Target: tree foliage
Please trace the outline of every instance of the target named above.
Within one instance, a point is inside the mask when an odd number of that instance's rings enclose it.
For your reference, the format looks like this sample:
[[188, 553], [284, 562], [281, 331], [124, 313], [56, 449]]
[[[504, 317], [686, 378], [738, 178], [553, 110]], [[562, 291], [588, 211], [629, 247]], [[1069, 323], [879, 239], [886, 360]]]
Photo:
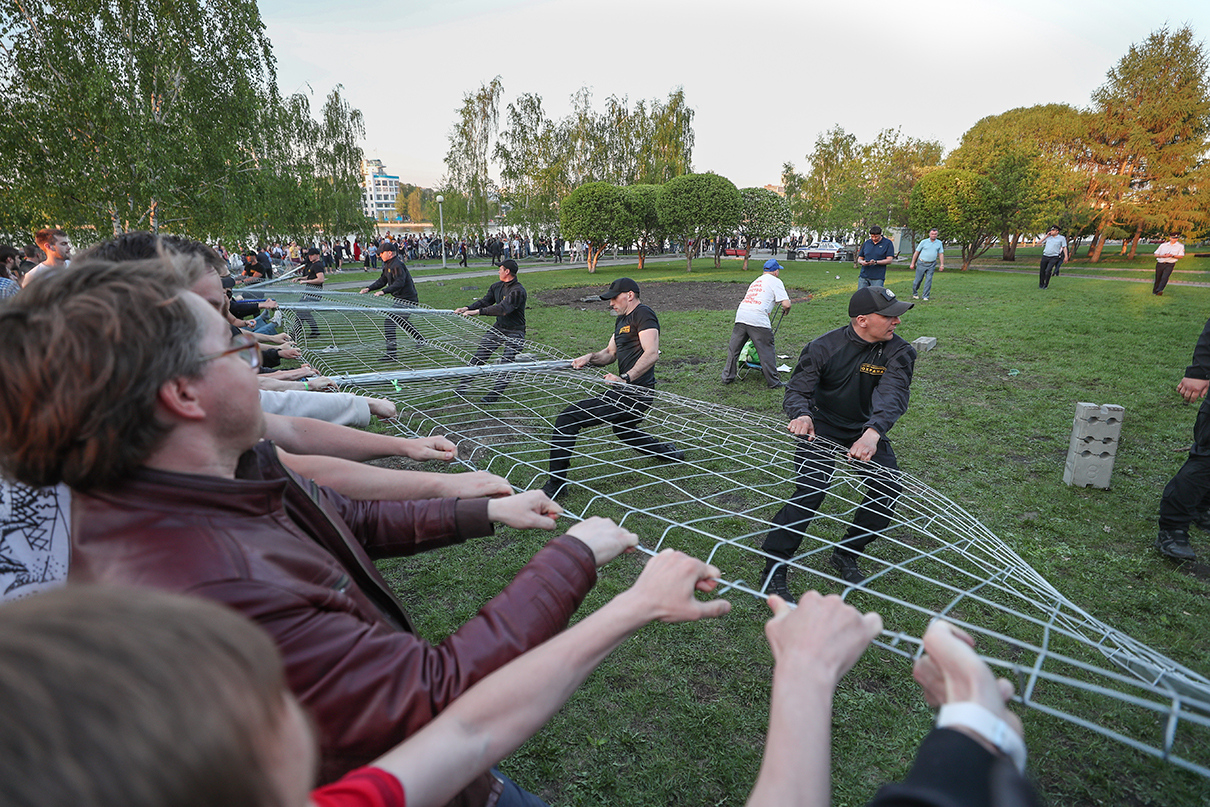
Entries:
[[489, 157], [492, 138], [498, 128], [499, 116], [499, 101], [504, 89], [501, 78], [497, 76], [474, 92], [464, 94], [458, 117], [449, 135], [449, 147], [445, 158], [446, 170], [442, 191], [448, 198], [457, 197], [465, 202], [465, 207], [451, 205], [449, 209], [451, 229], [462, 229], [486, 235], [489, 221], [499, 207], [496, 188], [489, 174]]
[[[54, 223], [76, 232], [117, 233], [136, 228], [167, 229], [200, 237], [239, 240], [292, 228], [298, 234], [315, 227], [362, 228], [358, 193], [360, 117], [334, 92], [316, 123], [303, 96], [279, 98], [273, 56], [255, 3], [247, 0], [52, 0], [33, 4], [11, 4], [0, 12], [0, 146], [6, 165], [0, 180], [0, 227], [14, 234]], [[301, 190], [295, 181], [308, 177]]]
[[1091, 259], [1099, 260], [1107, 235], [1114, 226], [1134, 232], [1135, 242], [1143, 233], [1152, 234], [1171, 230], [1198, 231], [1210, 224], [1206, 187], [1210, 172], [1205, 160], [1210, 144], [1210, 79], [1206, 49], [1188, 25], [1172, 31], [1166, 26], [1151, 33], [1142, 44], [1134, 45], [1108, 74], [1106, 83], [1093, 93], [1093, 107], [1089, 118], [1090, 170], [1088, 202], [1100, 211]]
[[767, 188], [750, 187], [741, 189], [741, 212], [739, 224], [739, 233], [744, 242], [745, 253], [743, 267], [747, 271], [749, 260], [748, 255], [754, 242], [765, 239], [786, 237], [789, 233], [792, 226], [790, 204], [782, 197]]
[[1000, 205], [999, 194], [994, 184], [986, 178], [972, 171], [961, 169], [944, 168], [929, 172], [914, 185], [910, 201], [910, 225], [914, 230], [924, 231], [935, 226], [943, 234], [946, 241], [958, 242], [962, 252], [962, 271], [967, 270], [972, 261], [988, 249], [997, 233], [997, 216]]
[[602, 181], [581, 185], [564, 199], [560, 208], [560, 219], [562, 234], [569, 238], [583, 240], [588, 244], [587, 256], [589, 273], [595, 273], [597, 260], [608, 244], [632, 241], [633, 231], [632, 223], [623, 203], [621, 190], [616, 186]]
[[741, 211], [741, 194], [730, 180], [712, 173], [687, 174], [674, 178], [662, 186], [657, 197], [657, 210], [661, 228], [684, 243], [687, 262], [687, 272], [692, 270], [692, 250], [695, 242], [699, 244], [703, 239], [734, 231], [739, 222]]
[[629, 228], [633, 236], [632, 240], [637, 244], [638, 266], [640, 270], [644, 267], [645, 257], [665, 239], [665, 233], [660, 224], [657, 202], [660, 187], [650, 184], [639, 184], [621, 188], [623, 206], [629, 221]]

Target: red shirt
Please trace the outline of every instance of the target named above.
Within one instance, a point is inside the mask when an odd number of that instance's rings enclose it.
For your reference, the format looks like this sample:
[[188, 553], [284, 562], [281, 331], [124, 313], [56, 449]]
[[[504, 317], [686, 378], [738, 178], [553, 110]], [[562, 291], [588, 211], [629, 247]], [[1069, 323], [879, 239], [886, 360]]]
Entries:
[[316, 807], [406, 807], [406, 801], [402, 783], [394, 776], [381, 769], [373, 767], [364, 767], [352, 771], [337, 781], [311, 792], [311, 799]]

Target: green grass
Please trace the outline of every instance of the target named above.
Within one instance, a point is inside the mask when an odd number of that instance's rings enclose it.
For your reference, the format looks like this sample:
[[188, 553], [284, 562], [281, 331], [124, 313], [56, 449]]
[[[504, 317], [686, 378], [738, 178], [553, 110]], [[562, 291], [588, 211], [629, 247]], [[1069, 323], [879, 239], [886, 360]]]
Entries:
[[[1176, 285], [1162, 299], [1151, 296], [1149, 284], [1059, 276], [1044, 293], [1029, 274], [952, 270], [935, 276], [932, 300], [907, 313], [898, 332], [905, 338], [937, 336], [938, 346], [917, 361], [911, 407], [892, 433], [902, 467], [975, 514], [1066, 596], [1098, 618], [1202, 674], [1210, 672], [1210, 634], [1205, 621], [1210, 590], [1205, 568], [1176, 567], [1151, 549], [1160, 490], [1182, 462], [1196, 413], [1174, 393], [1210, 309], [1210, 289]], [[705, 624], [649, 627], [631, 639], [594, 674], [549, 726], [501, 766], [508, 774], [557, 805], [741, 805], [755, 780], [767, 722], [771, 659], [762, 634], [764, 604], [737, 595], [731, 615]], [[862, 805], [882, 782], [902, 777], [931, 721], [905, 660], [872, 649], [843, 681], [836, 697], [833, 746], [834, 804]], [[1031, 770], [1050, 805], [1210, 805], [1210, 782], [1061, 721], [1024, 711]], [[547, 537], [502, 530], [494, 538], [382, 565], [430, 640], [441, 641], [501, 589]], [[612, 268], [521, 274], [530, 295], [530, 338], [574, 354], [602, 347], [612, 329], [605, 310], [542, 304], [543, 289], [599, 285], [624, 274], [644, 283], [690, 280], [734, 283], [735, 303], [759, 268], [700, 260], [688, 275], [682, 262]], [[726, 388], [718, 383], [734, 311], [661, 311], [660, 388], [690, 397], [776, 416], [781, 397], [766, 390], [756, 374]], [[856, 272], [848, 265], [793, 262], [781, 274], [788, 287], [811, 290], [813, 299], [796, 305], [778, 333], [779, 352], [796, 356], [808, 339], [842, 324]], [[1076, 401], [1122, 404], [1126, 413], [1110, 491], [1066, 487], [1061, 476]], [[606, 567], [580, 613], [590, 612], [634, 580], [640, 561], [626, 557]], [[440, 308], [466, 304], [491, 280], [420, 286], [423, 302]], [[902, 296], [910, 296], [911, 274], [893, 268], [887, 284]], [[1190, 757], [1210, 765], [1210, 746], [1181, 749]], [[1210, 555], [1210, 536], [1194, 533], [1195, 548]]]

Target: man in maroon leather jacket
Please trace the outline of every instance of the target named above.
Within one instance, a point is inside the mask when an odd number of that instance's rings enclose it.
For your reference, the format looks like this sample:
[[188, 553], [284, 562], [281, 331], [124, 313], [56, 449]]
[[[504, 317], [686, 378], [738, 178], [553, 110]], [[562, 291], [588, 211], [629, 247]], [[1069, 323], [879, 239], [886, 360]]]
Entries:
[[[378, 756], [424, 724], [478, 679], [561, 630], [595, 581], [595, 568], [636, 543], [636, 537], [603, 518], [582, 522], [548, 544], [478, 615], [435, 648], [416, 635], [402, 606], [373, 565], [372, 559], [418, 552], [492, 533], [491, 521], [528, 510], [531, 524], [552, 527], [559, 508], [537, 492], [497, 500], [354, 501], [293, 474], [282, 465], [272, 444], [259, 441], [263, 430], [254, 365], [255, 344], [235, 343], [220, 316], [198, 296], [181, 289], [176, 273], [162, 262], [111, 264], [98, 261], [57, 275], [0, 312], [0, 375], [5, 378], [0, 417], [0, 470], [30, 485], [43, 486], [63, 481], [74, 489], [71, 582], [90, 581], [144, 585], [203, 596], [229, 604], [272, 634], [284, 656], [290, 686], [320, 724], [324, 778], [330, 778]], [[464, 804], [494, 804], [504, 784], [489, 775], [459, 797]]]

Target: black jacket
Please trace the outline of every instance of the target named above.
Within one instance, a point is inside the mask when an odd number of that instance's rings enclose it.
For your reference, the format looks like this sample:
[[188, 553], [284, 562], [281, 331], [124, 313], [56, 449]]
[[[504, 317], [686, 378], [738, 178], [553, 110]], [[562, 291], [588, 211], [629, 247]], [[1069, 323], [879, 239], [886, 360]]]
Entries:
[[478, 301], [469, 305], [468, 309], [477, 310], [481, 316], [496, 316], [495, 326], [498, 330], [524, 332], [526, 328], [525, 310], [527, 293], [522, 285], [515, 279], [507, 282], [497, 281], [491, 285], [486, 295]]
[[829, 332], [815, 339], [804, 348], [786, 390], [783, 409], [791, 419], [806, 415], [842, 430], [861, 432], [872, 426], [883, 438], [907, 409], [916, 353], [913, 347], [896, 334], [887, 342], [865, 342], [850, 325]]
[[418, 302], [418, 296], [415, 284], [406, 266], [397, 253], [391, 260], [384, 263], [381, 276], [367, 288], [371, 291], [382, 289], [398, 299], [411, 302]]

